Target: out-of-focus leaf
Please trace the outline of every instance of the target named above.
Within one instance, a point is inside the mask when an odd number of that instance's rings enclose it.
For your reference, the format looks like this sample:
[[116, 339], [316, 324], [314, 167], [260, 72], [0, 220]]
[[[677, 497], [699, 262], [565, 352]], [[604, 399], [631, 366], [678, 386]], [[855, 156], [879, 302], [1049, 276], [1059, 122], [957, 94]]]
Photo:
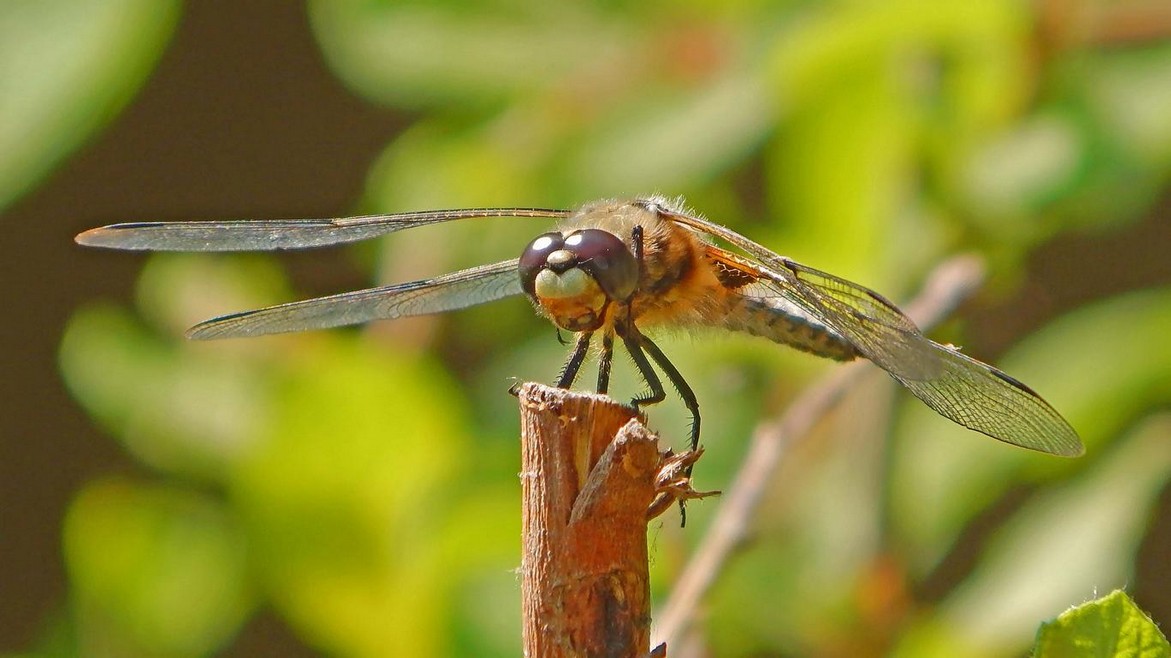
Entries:
[[775, 50], [769, 54], [782, 106], [807, 104], [826, 89], [825, 82], [855, 70], [859, 64], [883, 61], [893, 71], [902, 72], [906, 93], [922, 97], [931, 111], [940, 112], [950, 135], [961, 139], [961, 148], [971, 134], [978, 134], [1008, 119], [1019, 108], [1029, 90], [1025, 72], [1030, 18], [1019, 4], [1005, 0], [976, 3], [945, 2], [924, 4], [911, 0], [899, 0], [873, 5], [829, 2], [791, 26], [798, 28], [778, 35]]
[[255, 601], [246, 574], [246, 549], [235, 522], [211, 501], [199, 495], [161, 486], [146, 486], [123, 480], [107, 480], [89, 484], [72, 503], [65, 522], [64, 537], [65, 560], [74, 586], [80, 655], [156, 656], [203, 656], [219, 648], [236, 632], [251, 611]]
[[1073, 185], [1086, 149], [1079, 126], [1063, 113], [1050, 112], [1037, 115], [1019, 123], [998, 139], [988, 141], [981, 150], [974, 154], [964, 171], [962, 184], [978, 218], [983, 219], [985, 228], [995, 230], [997, 236], [1022, 242], [1035, 241], [1044, 234], [1042, 227], [1028, 220], [1029, 214], [1037, 212], [1064, 193]]
[[[823, 653], [843, 636], [853, 635], [858, 620], [853, 609], [863, 575], [875, 568], [874, 554], [881, 544], [880, 509], [881, 503], [883, 442], [875, 440], [874, 428], [886, 426], [891, 388], [876, 375], [841, 402], [839, 411], [811, 437], [790, 448], [762, 506], [749, 555], [738, 559], [719, 591], [718, 605], [712, 607], [710, 632], [719, 639], [719, 646], [737, 648], [729, 655], [753, 655], [768, 650], [786, 650], [799, 655]], [[768, 604], [747, 609], [733, 605], [734, 600], [759, 600]], [[741, 571], [740, 560], [751, 561]], [[776, 619], [787, 619], [787, 624], [777, 624]]]
[[787, 254], [877, 285], [887, 282], [904, 283], [927, 264], [949, 239], [939, 221], [908, 201], [922, 169], [945, 153], [949, 159], [938, 163], [945, 179], [969, 146], [1006, 119], [1020, 99], [1023, 17], [1014, 2], [988, 2], [979, 4], [890, 2], [879, 7], [846, 4], [824, 9], [796, 33], [779, 38], [770, 62], [784, 123], [769, 151], [770, 191], [774, 214], [788, 219], [782, 235]]
[[[157, 254], [147, 260], [136, 289], [136, 302], [144, 317], [156, 331], [168, 336], [179, 336], [196, 323], [213, 317], [293, 300], [281, 268], [272, 258], [264, 255], [234, 255], [227, 257], [204, 254]], [[239, 349], [242, 343], [238, 341], [220, 341], [210, 351], [216, 354]], [[269, 343], [260, 342], [248, 347], [245, 352], [254, 354]], [[191, 347], [200, 343], [187, 343]]]
[[429, 363], [376, 350], [371, 344], [336, 335], [288, 354], [280, 365], [273, 364], [276, 381], [272, 423], [255, 450], [242, 460], [233, 477], [235, 495], [257, 553], [257, 564], [274, 603], [310, 643], [343, 655], [430, 656], [444, 651], [444, 615], [451, 600], [451, 586], [457, 575], [441, 549], [454, 489], [472, 451], [463, 401]]
[[1032, 655], [1037, 658], [1168, 658], [1171, 654], [1171, 646], [1153, 621], [1120, 589], [1104, 597], [1084, 604], [1063, 613], [1054, 621], [1043, 624], [1038, 632], [1036, 645]]
[[1160, 197], [1168, 179], [1168, 165], [1171, 161], [1171, 118], [1166, 110], [1171, 86], [1171, 48], [1164, 43], [1144, 48], [1085, 54], [1066, 62], [1043, 106], [1034, 115], [985, 144], [960, 171], [958, 187], [970, 203], [976, 223], [999, 237], [1029, 245], [1048, 235], [1060, 226], [1103, 226], [1135, 221]]
[[[494, 563], [510, 584], [517, 532], [514, 514], [503, 514], [509, 491], [488, 495], [459, 481], [476, 449], [469, 445], [466, 404], [431, 362], [396, 355], [348, 330], [246, 341], [176, 344], [151, 334], [119, 310], [99, 309], [76, 316], [61, 349], [62, 367], [76, 393], [145, 462], [165, 470], [212, 477], [232, 491], [231, 504], [241, 511], [267, 594], [310, 643], [348, 654], [432, 655], [443, 648], [456, 591], [472, 571]], [[271, 302], [279, 282], [264, 259], [169, 257], [152, 259], [140, 287], [140, 303], [154, 322], [172, 332], [198, 318]], [[501, 634], [502, 656], [515, 653], [515, 637]], [[402, 634], [399, 621], [418, 632]], [[244, 283], [230, 286], [232, 272]]]
[[631, 196], [681, 189], [691, 181], [708, 179], [742, 159], [763, 143], [772, 125], [773, 110], [770, 95], [764, 92], [765, 81], [757, 74], [737, 72], [707, 86], [681, 94], [663, 90], [658, 93], [635, 96], [616, 106], [592, 126], [564, 165], [561, 176], [584, 189], [596, 190], [597, 196]]
[[263, 387], [252, 372], [239, 361], [195, 358], [144, 330], [126, 311], [109, 307], [92, 307], [76, 313], [67, 327], [60, 350], [61, 371], [73, 395], [143, 462], [163, 471], [219, 480], [225, 464], [241, 451], [265, 420]]
[[512, 140], [521, 136], [506, 125], [492, 125], [479, 129], [455, 130], [445, 122], [437, 120], [422, 121], [400, 134], [385, 150], [372, 170], [367, 196], [376, 207], [398, 210], [412, 210], [421, 208], [532, 205], [532, 200], [525, 197], [532, 192], [521, 185], [548, 156], [547, 146], [531, 134], [524, 144]]
[[829, 271], [849, 271], [851, 276], [876, 284], [887, 256], [897, 250], [884, 229], [899, 210], [908, 169], [912, 136], [908, 108], [900, 97], [884, 61], [858, 62], [855, 69], [823, 82], [815, 101], [795, 110], [776, 140], [772, 142], [767, 156], [772, 206], [784, 221], [774, 232], [784, 240], [774, 240], [788, 253]]
[[328, 59], [340, 77], [362, 93], [383, 102], [412, 107], [455, 102], [463, 109], [486, 102], [497, 102], [510, 95], [525, 92], [584, 73], [604, 61], [619, 59], [633, 35], [622, 22], [607, 23], [586, 4], [554, 3], [497, 5], [422, 3], [374, 3], [357, 0], [310, 2], [312, 24]]
[[[246, 348], [239, 341], [208, 344], [178, 343], [161, 338], [131, 318], [127, 312], [109, 307], [94, 307], [75, 314], [68, 326], [59, 352], [61, 371], [74, 396], [142, 461], [163, 471], [216, 480], [222, 479], [225, 465], [247, 448], [268, 420], [266, 389], [262, 360], [267, 343], [259, 341]], [[209, 316], [273, 301], [279, 278], [273, 267], [264, 260], [164, 257], [152, 259], [140, 281], [140, 307], [156, 323], [175, 333]]]
[[[1105, 442], [1152, 405], [1163, 404], [1171, 397], [1171, 351], [1165, 347], [1167, 335], [1171, 335], [1171, 290], [1163, 289], [1140, 292], [1090, 305], [1068, 314], [1021, 343], [999, 364], [1009, 373], [1020, 377], [1065, 415], [1084, 440], [1091, 455], [1108, 447]], [[1078, 467], [1081, 462], [1064, 460], [1005, 446], [940, 419], [916, 401], [909, 401], [899, 429], [900, 441], [891, 470], [891, 514], [915, 571], [928, 571], [949, 548], [962, 527], [1014, 484], [1051, 478], [1055, 473]]]
[[179, 0], [6, 0], [0, 4], [0, 209], [10, 203], [117, 113], [128, 102], [154, 66], [169, 39], [180, 12]]
[[453, 638], [450, 655], [501, 656], [515, 656], [520, 645], [521, 613], [520, 594], [515, 570], [521, 553], [520, 502], [520, 484], [515, 475], [519, 467], [519, 456], [515, 456], [513, 469], [505, 471], [507, 484], [491, 486], [482, 481], [472, 489], [464, 489], [465, 494], [447, 516], [443, 539], [437, 547], [442, 553], [441, 560], [455, 576], [448, 579], [451, 589], [450, 629], [448, 636]]
[[[794, 655], [809, 655], [815, 652], [813, 645], [821, 630], [810, 626], [828, 619], [834, 619], [826, 626], [836, 626], [845, 619], [837, 618], [822, 605], [808, 606], [795, 595], [801, 588], [802, 574], [785, 566], [799, 564], [813, 553], [811, 547], [792, 542], [779, 546], [770, 546], [768, 550], [749, 551], [728, 566], [712, 596], [710, 617], [706, 624], [706, 632], [714, 646], [718, 646], [723, 655], [734, 656], [767, 655], [767, 650], [783, 647]], [[747, 609], [741, 607], [737, 615], [735, 600], [748, 600], [760, 603]], [[845, 608], [838, 608], [837, 612], [845, 612]], [[787, 620], [782, 624], [776, 620]]]
[[[1097, 65], [1093, 74], [1087, 78], [1086, 92], [1090, 106], [1102, 120], [1105, 129], [1120, 146], [1144, 160], [1146, 164], [1162, 168], [1171, 160], [1171, 113], [1166, 111], [1171, 105], [1171, 44], [1156, 44], [1152, 47], [1131, 52], [1123, 51], [1105, 56]], [[1160, 178], [1166, 180], [1165, 172]]]

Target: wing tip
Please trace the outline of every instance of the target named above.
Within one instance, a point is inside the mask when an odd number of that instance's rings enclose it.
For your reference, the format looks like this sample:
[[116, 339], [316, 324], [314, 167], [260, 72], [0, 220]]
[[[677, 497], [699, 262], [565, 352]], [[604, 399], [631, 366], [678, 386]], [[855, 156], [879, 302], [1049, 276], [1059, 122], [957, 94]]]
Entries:
[[1010, 436], [1000, 435], [981, 429], [975, 430], [1001, 441], [1031, 451], [1064, 458], [1075, 458], [1083, 456], [1086, 452], [1085, 446], [1075, 431], [1066, 423], [1062, 422], [1060, 426], [1051, 427], [1039, 433], [1046, 438], [1037, 439], [1037, 433]]
[[144, 232], [162, 225], [154, 222], [137, 222], [113, 224], [90, 229], [78, 234], [74, 237], [74, 242], [82, 246], [126, 250], [167, 250], [162, 247], [146, 243], [141, 239], [145, 236]]
[[183, 333], [186, 339], [194, 341], [209, 341], [236, 337], [233, 333], [224, 331], [223, 328], [218, 326], [216, 320], [210, 320], [196, 324], [188, 329]]
[[210, 333], [204, 323], [200, 323], [189, 328], [184, 332], [184, 337], [189, 340], [200, 341], [212, 340], [216, 337]]
[[205, 341], [261, 335], [265, 332], [247, 331], [239, 331], [240, 327], [225, 322], [251, 315], [255, 315], [256, 311], [246, 311], [238, 313], [231, 314], [206, 320], [190, 327], [184, 334], [188, 340]]
[[90, 229], [78, 234], [74, 237], [74, 242], [79, 245], [93, 247], [109, 247], [116, 246], [114, 236], [117, 225], [111, 225]]
[[1063, 441], [1052, 454], [1066, 458], [1077, 458], [1085, 455], [1086, 448], [1083, 442], [1075, 434]]

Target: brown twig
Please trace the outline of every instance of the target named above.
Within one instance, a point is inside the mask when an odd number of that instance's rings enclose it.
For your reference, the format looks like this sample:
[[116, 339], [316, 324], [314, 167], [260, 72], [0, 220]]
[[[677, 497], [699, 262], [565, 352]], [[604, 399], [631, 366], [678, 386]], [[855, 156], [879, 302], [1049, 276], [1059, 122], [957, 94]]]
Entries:
[[559, 658], [587, 656], [644, 657], [650, 653], [650, 607], [647, 538], [648, 509], [661, 490], [657, 483], [664, 460], [657, 447], [657, 438], [646, 430], [631, 408], [604, 396], [558, 389], [530, 383], [517, 387], [522, 417], [523, 558], [521, 566], [524, 656], [531, 658]]
[[[868, 370], [866, 364], [855, 363], [835, 371], [795, 400], [781, 416], [762, 423], [754, 432], [751, 445], [706, 534], [675, 586], [670, 597], [657, 617], [656, 639], [673, 646], [694, 620], [697, 609], [733, 552], [745, 542], [749, 535], [752, 518], [767, 484], [778, 467], [788, 448], [803, 437]], [[983, 277], [983, 263], [974, 256], [961, 256], [946, 261], [933, 271], [919, 295], [904, 310], [921, 327], [932, 325], [944, 317], [978, 286]]]

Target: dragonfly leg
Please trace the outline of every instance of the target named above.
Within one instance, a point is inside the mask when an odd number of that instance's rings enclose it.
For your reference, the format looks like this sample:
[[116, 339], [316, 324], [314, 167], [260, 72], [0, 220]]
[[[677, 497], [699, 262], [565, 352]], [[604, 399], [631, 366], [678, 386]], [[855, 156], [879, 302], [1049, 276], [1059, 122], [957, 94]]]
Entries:
[[[647, 382], [651, 385], [652, 393], [657, 399], [647, 400], [643, 404], [660, 401], [665, 398], [665, 394], [657, 377], [649, 377], [654, 374], [641, 353], [631, 348], [628, 335], [635, 335], [640, 347], [645, 349], [664, 372], [681, 397], [692, 418], [690, 437], [690, 443], [693, 450], [698, 447], [701, 420], [697, 399], [693, 391], [681, 374], [660, 349], [633, 326], [633, 320], [628, 320], [627, 331], [622, 334], [627, 347]], [[632, 251], [639, 265], [641, 279], [644, 259], [643, 226], [635, 225], [631, 231], [631, 243]]]
[[678, 393], [691, 415], [690, 445], [692, 450], [696, 450], [698, 446], [701, 420], [697, 398], [691, 388], [678, 370], [668, 359], [658, 346], [646, 337], [641, 336], [641, 345], [655, 362], [663, 371]]
[[571, 387], [576, 379], [582, 364], [587, 355], [592, 336], [592, 332], [582, 332], [578, 336], [574, 349], [563, 366], [557, 380], [556, 387], [566, 389]]
[[597, 392], [601, 394], [607, 394], [611, 371], [613, 352], [614, 338], [612, 333], [604, 333], [602, 340], [602, 347], [598, 365]]
[[[623, 302], [621, 318], [616, 324], [616, 328], [636, 366], [649, 388], [648, 394], [633, 399], [631, 405], [637, 407], [658, 403], [665, 399], [666, 393], [658, 376], [643, 350], [642, 345], [649, 342], [634, 324], [629, 303]], [[641, 278], [644, 265], [643, 236], [643, 229], [641, 225], [635, 225], [631, 232], [632, 252], [639, 266]]]
[[[666, 357], [659, 347], [631, 326], [632, 331], [623, 333], [624, 343], [651, 389], [651, 396], [633, 399], [632, 404], [637, 407], [641, 404], [649, 404], [662, 401], [667, 395], [644, 352], [644, 348], [662, 369], [678, 392], [691, 415], [692, 421], [690, 436], [690, 444], [693, 450], [697, 448], [700, 425], [700, 417], [697, 400], [692, 390], [677, 369]], [[687, 518], [685, 500], [679, 499], [678, 504], [681, 517], [681, 526], [685, 526]], [[691, 477], [693, 464], [686, 468], [685, 475]]]
[[[637, 408], [643, 406], [660, 402], [666, 398], [666, 393], [658, 376], [642, 348], [643, 342], [649, 342], [636, 327], [632, 318], [629, 300], [620, 300], [620, 312], [615, 327], [636, 366], [649, 388], [649, 392], [632, 400], [631, 405]], [[631, 249], [639, 268], [639, 278], [642, 279], [644, 264], [643, 226], [635, 225], [631, 231]]]
[[621, 337], [626, 348], [649, 389], [648, 393], [633, 399], [630, 404], [636, 408], [661, 402], [666, 398], [666, 393], [658, 376], [642, 348], [646, 338], [631, 325], [627, 331], [621, 332]]

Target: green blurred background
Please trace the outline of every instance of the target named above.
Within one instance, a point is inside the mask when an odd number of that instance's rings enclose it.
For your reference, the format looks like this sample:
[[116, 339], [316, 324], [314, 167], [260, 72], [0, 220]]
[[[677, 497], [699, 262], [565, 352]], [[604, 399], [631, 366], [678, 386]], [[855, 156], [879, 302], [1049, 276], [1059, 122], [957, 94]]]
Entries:
[[[602, 197], [663, 192], [791, 257], [907, 300], [932, 265], [954, 252], [982, 252], [991, 266], [987, 287], [932, 336], [999, 364], [1043, 393], [1084, 436], [1088, 456], [1069, 461], [1017, 450], [949, 425], [875, 373], [787, 460], [757, 520], [755, 541], [728, 566], [702, 615], [699, 645], [715, 656], [1011, 656], [1024, 654], [1040, 621], [1121, 585], [1166, 628], [1171, 616], [1171, 220], [1171, 8], [1163, 0], [1002, 2], [501, 2], [8, 0], [0, 5], [0, 210], [3, 229], [4, 376], [0, 381], [0, 654], [16, 656], [515, 656], [519, 650], [519, 464], [513, 378], [549, 381], [564, 357], [551, 329], [519, 298], [456, 314], [297, 336], [205, 344], [184, 343], [182, 328], [218, 313], [426, 275], [513, 256], [544, 225], [528, 219], [432, 227], [360, 247], [281, 256], [157, 257], [79, 250], [71, 235], [101, 223], [132, 220], [320, 216], [463, 206], [569, 206]], [[665, 336], [661, 344], [700, 395], [708, 453], [698, 471], [698, 488], [726, 488], [756, 422], [776, 412], [831, 365], [744, 337]], [[692, 504], [686, 530], [668, 516], [651, 531], [655, 599], [662, 602], [719, 502]], [[686, 416], [675, 399], [651, 411], [652, 425], [681, 446]], [[636, 392], [628, 371], [614, 392]]]

